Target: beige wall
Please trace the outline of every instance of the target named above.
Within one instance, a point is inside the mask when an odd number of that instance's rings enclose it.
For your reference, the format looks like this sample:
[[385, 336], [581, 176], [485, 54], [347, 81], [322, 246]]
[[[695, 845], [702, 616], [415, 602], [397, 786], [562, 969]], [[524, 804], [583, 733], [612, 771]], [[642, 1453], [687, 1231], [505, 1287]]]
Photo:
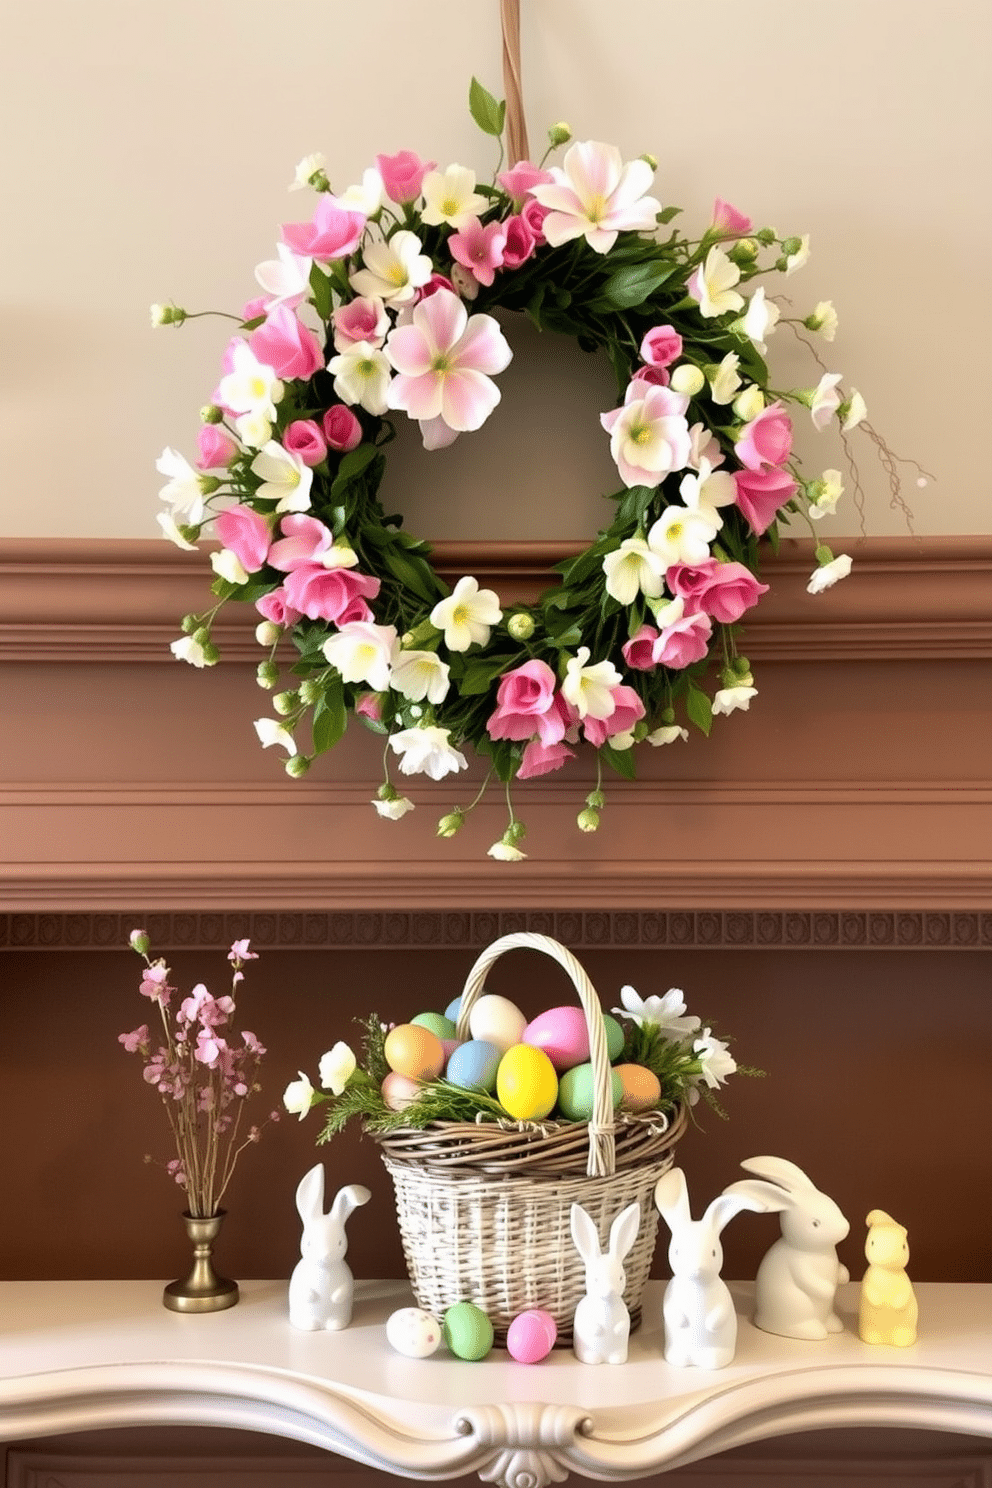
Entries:
[[[355, 181], [377, 152], [411, 147], [423, 155], [491, 170], [491, 146], [472, 126], [465, 101], [472, 73], [501, 95], [498, 0], [322, 0], [51, 0], [46, 6], [9, 6], [0, 69], [0, 123], [4, 164], [0, 536], [154, 536], [158, 453], [168, 443], [193, 454], [197, 408], [210, 394], [227, 332], [220, 321], [151, 333], [146, 309], [153, 300], [236, 309], [253, 290], [253, 266], [273, 254], [279, 222], [306, 215], [309, 197], [285, 192], [299, 156], [321, 148], [337, 187]], [[579, 136], [616, 142], [628, 157], [649, 149], [660, 159], [656, 193], [702, 227], [718, 194], [782, 231], [811, 232], [814, 259], [789, 285], [800, 308], [832, 297], [842, 321], [829, 361], [865, 393], [874, 422], [900, 454], [914, 457], [939, 479], [922, 490], [904, 466], [917, 532], [984, 533], [992, 528], [982, 436], [986, 414], [983, 374], [990, 117], [987, 84], [991, 13], [986, 0], [748, 0], [715, 0], [697, 12], [664, 0], [522, 0], [525, 99], [536, 154], [547, 123], [566, 118]], [[387, 477], [413, 528], [431, 535], [581, 536], [597, 525], [600, 494], [616, 484], [596, 415], [608, 382], [601, 368], [565, 363], [522, 340], [505, 385], [506, 406], [483, 434], [429, 458], [406, 440]], [[868, 533], [905, 533], [867, 441], [860, 438]], [[548, 496], [521, 513], [502, 503], [503, 488], [524, 481]], [[827, 437], [805, 440], [812, 461], [837, 465], [840, 453]], [[862, 525], [852, 504], [833, 530], [856, 533]], [[794, 374], [794, 352], [780, 363], [785, 384]], [[786, 330], [774, 350], [790, 351]]]

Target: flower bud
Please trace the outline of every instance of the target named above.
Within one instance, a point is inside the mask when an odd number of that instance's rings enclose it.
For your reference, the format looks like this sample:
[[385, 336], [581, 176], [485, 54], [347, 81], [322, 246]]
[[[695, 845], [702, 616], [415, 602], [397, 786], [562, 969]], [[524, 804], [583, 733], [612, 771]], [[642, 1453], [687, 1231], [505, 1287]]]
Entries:
[[459, 808], [455, 808], [452, 812], [442, 817], [437, 823], [436, 836], [443, 838], [449, 838], [454, 836], [462, 827], [464, 823], [464, 814]]
[[208, 475], [198, 475], [198, 483], [200, 490], [205, 497], [213, 494], [221, 487], [221, 481], [216, 477]]
[[765, 406], [765, 398], [761, 389], [755, 384], [750, 384], [740, 392], [734, 400], [732, 405], [734, 413], [743, 423], [747, 423], [756, 418], [763, 410]]
[[276, 694], [272, 701], [274, 711], [281, 716], [287, 716], [293, 712], [298, 705], [299, 699], [298, 693], [292, 690]]
[[799, 253], [802, 248], [802, 238], [795, 236], [790, 236], [781, 243], [783, 255], [792, 256]]
[[761, 229], [754, 235], [758, 242], [764, 246], [769, 246], [776, 241], [776, 233], [771, 227], [766, 227]]
[[201, 407], [199, 416], [202, 423], [209, 424], [218, 424], [222, 422], [224, 417], [224, 410], [215, 404], [208, 404]]
[[747, 658], [742, 656], [738, 656], [733, 663], [734, 668], [739, 678], [750, 677], [751, 673], [750, 664]]
[[180, 628], [185, 635], [192, 635], [200, 626], [199, 617], [194, 614], [187, 614], [182, 619]]
[[258, 664], [256, 675], [257, 686], [270, 691], [275, 685], [279, 676], [279, 669], [276, 663], [269, 660]]
[[519, 642], [525, 642], [533, 636], [535, 629], [535, 623], [533, 618], [527, 611], [520, 611], [511, 616], [507, 624], [507, 630], [511, 638]]
[[595, 808], [586, 808], [578, 814], [576, 819], [579, 830], [586, 833], [596, 832], [600, 824], [600, 814]]
[[129, 937], [129, 944], [138, 954], [147, 955], [150, 947], [150, 942], [147, 931], [137, 929], [132, 931]]
[[212, 666], [217, 664], [220, 654], [218, 648], [212, 642], [208, 641], [202, 647], [204, 666]]
[[298, 754], [285, 759], [284, 766], [286, 773], [292, 778], [302, 778], [309, 770], [311, 763], [311, 758]]
[[267, 647], [275, 646], [280, 639], [282, 632], [282, 628], [274, 622], [269, 620], [264, 620], [255, 628], [255, 639], [261, 645]]
[[514, 820], [507, 828], [503, 838], [504, 842], [512, 845], [522, 839], [526, 834], [526, 826], [521, 820]]
[[701, 369], [690, 363], [683, 363], [673, 369], [670, 378], [670, 385], [674, 391], [691, 397], [697, 395], [705, 385], [706, 379]]
[[740, 266], [748, 266], [754, 261], [758, 254], [759, 248], [758, 242], [752, 238], [740, 238], [727, 250], [727, 256], [734, 262]]
[[298, 692], [299, 701], [305, 706], [310, 707], [314, 706], [323, 695], [323, 690], [320, 684], [312, 679], [305, 679], [300, 685]]
[[606, 797], [602, 790], [597, 788], [589, 792], [586, 798], [586, 805], [591, 808], [596, 808], [600, 809], [606, 806]]
[[198, 645], [202, 646], [209, 642], [211, 633], [209, 627], [199, 626], [192, 632], [193, 639]]
[[159, 304], [153, 304], [150, 308], [150, 317], [153, 328], [169, 325], [181, 326], [187, 317], [187, 312], [179, 307]]
[[560, 121], [549, 128], [548, 135], [549, 141], [552, 147], [556, 147], [567, 143], [572, 137], [572, 131], [569, 125], [563, 121]]
[[650, 169], [653, 171], [657, 170], [658, 164], [657, 158], [649, 152], [643, 152], [639, 158], [649, 165]]

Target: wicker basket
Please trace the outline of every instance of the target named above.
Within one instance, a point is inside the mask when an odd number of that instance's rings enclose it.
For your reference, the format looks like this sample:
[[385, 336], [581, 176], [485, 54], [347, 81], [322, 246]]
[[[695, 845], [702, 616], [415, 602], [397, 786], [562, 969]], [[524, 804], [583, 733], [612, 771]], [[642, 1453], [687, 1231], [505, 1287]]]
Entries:
[[469, 1016], [491, 967], [508, 949], [529, 948], [552, 956], [571, 977], [586, 1017], [594, 1076], [594, 1110], [590, 1122], [436, 1122], [422, 1130], [405, 1128], [378, 1135], [383, 1161], [393, 1180], [404, 1255], [418, 1305], [440, 1318], [453, 1303], [470, 1300], [485, 1311], [493, 1324], [497, 1343], [504, 1343], [509, 1322], [524, 1309], [543, 1308], [556, 1318], [559, 1344], [571, 1343], [574, 1310], [585, 1290], [584, 1267], [570, 1236], [570, 1206], [578, 1201], [590, 1212], [605, 1247], [612, 1219], [631, 1202], [641, 1202], [641, 1229], [626, 1262], [626, 1301], [634, 1328], [639, 1323], [643, 1288], [651, 1269], [658, 1222], [652, 1194], [658, 1178], [672, 1165], [674, 1146], [685, 1130], [686, 1114], [683, 1107], [670, 1119], [657, 1112], [636, 1115], [614, 1112], [605, 1026], [598, 997], [580, 963], [559, 942], [540, 934], [514, 933], [497, 940], [480, 955], [465, 981], [457, 1036], [467, 1038]]

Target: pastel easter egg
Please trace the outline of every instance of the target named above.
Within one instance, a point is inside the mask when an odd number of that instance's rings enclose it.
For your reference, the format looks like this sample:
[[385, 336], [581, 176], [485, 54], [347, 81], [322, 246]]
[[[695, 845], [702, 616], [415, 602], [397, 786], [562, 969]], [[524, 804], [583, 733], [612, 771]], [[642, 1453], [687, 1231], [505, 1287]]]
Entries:
[[445, 1010], [444, 1016], [450, 1020], [453, 1024], [457, 1025], [461, 1006], [461, 996], [458, 996], [449, 1003]]
[[512, 1358], [526, 1364], [536, 1363], [546, 1358], [554, 1346], [557, 1336], [557, 1325], [551, 1314], [542, 1309], [532, 1309], [519, 1314], [511, 1321], [507, 1334], [506, 1347]]
[[524, 1028], [521, 1041], [543, 1050], [548, 1056], [557, 1071], [561, 1072], [589, 1060], [589, 1040], [585, 1014], [580, 1007], [568, 1005], [549, 1009], [536, 1017]]
[[384, 1042], [384, 1056], [392, 1071], [416, 1080], [433, 1080], [439, 1075], [444, 1065], [444, 1052], [440, 1039], [429, 1029], [412, 1023], [396, 1025], [387, 1035]]
[[[592, 1118], [594, 1082], [592, 1064], [586, 1063], [570, 1069], [562, 1075], [559, 1087], [558, 1104], [561, 1112], [568, 1120], [587, 1121]], [[619, 1104], [622, 1094], [622, 1084], [616, 1069], [610, 1069], [613, 1105], [614, 1109]]]
[[553, 1064], [543, 1051], [527, 1044], [520, 1043], [513, 1046], [502, 1055], [497, 1074], [496, 1092], [499, 1102], [511, 1117], [518, 1120], [540, 1120], [550, 1114], [558, 1096], [558, 1080]]
[[444, 1043], [445, 1040], [454, 1040], [456, 1035], [455, 1023], [446, 1016], [439, 1013], [427, 1011], [429, 1012], [419, 1013], [410, 1020], [412, 1025], [428, 1028]]
[[384, 1079], [381, 1086], [381, 1093], [384, 1104], [392, 1111], [402, 1111], [414, 1102], [420, 1094], [421, 1087], [419, 1082], [392, 1070]]
[[661, 1097], [661, 1084], [654, 1072], [642, 1066], [634, 1064], [617, 1064], [614, 1071], [621, 1081], [622, 1091], [620, 1104], [622, 1109], [634, 1112], [650, 1109], [657, 1105]]
[[386, 1335], [388, 1343], [399, 1353], [407, 1357], [417, 1359], [429, 1357], [438, 1349], [442, 1336], [442, 1328], [436, 1318], [428, 1312], [417, 1307], [406, 1307], [393, 1312], [386, 1321]]
[[490, 1093], [495, 1092], [498, 1069], [502, 1055], [495, 1045], [483, 1040], [470, 1040], [457, 1046], [449, 1056], [445, 1077], [450, 1083], [466, 1089], [480, 1088]]
[[496, 994], [484, 994], [474, 1006], [469, 1016], [469, 1030], [472, 1038], [487, 1041], [494, 1044], [503, 1052], [520, 1042], [527, 1021], [525, 1015], [508, 999]]
[[625, 1041], [625, 1034], [623, 1028], [619, 1022], [609, 1014], [603, 1014], [603, 1020], [607, 1042], [608, 1056], [611, 1062], [617, 1060], [623, 1052]]
[[443, 1323], [443, 1335], [446, 1345], [456, 1357], [469, 1361], [481, 1360], [491, 1351], [494, 1339], [494, 1330], [486, 1313], [472, 1303], [460, 1302], [448, 1308], [445, 1313]]

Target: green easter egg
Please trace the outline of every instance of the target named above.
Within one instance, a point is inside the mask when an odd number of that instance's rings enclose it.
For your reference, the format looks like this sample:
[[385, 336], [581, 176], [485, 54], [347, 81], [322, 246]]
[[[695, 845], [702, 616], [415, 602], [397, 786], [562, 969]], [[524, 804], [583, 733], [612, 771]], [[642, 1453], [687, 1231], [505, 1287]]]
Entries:
[[456, 1025], [450, 1018], [435, 1012], [425, 1012], [418, 1014], [409, 1021], [414, 1024], [427, 1028], [442, 1040], [450, 1040], [456, 1038]]
[[459, 1358], [469, 1361], [478, 1361], [487, 1356], [493, 1347], [494, 1335], [493, 1326], [483, 1310], [468, 1302], [460, 1302], [448, 1308], [443, 1317], [443, 1338], [448, 1349]]
[[608, 1014], [604, 1014], [603, 1020], [605, 1029], [609, 1059], [611, 1063], [616, 1061], [622, 1053], [625, 1045], [625, 1036], [623, 1028], [617, 1020]]
[[[587, 1121], [592, 1117], [594, 1077], [591, 1062], [574, 1067], [562, 1074], [559, 1085], [558, 1108], [568, 1120]], [[620, 1076], [612, 1068], [610, 1072], [614, 1110], [618, 1105], [622, 1096], [623, 1088]]]

